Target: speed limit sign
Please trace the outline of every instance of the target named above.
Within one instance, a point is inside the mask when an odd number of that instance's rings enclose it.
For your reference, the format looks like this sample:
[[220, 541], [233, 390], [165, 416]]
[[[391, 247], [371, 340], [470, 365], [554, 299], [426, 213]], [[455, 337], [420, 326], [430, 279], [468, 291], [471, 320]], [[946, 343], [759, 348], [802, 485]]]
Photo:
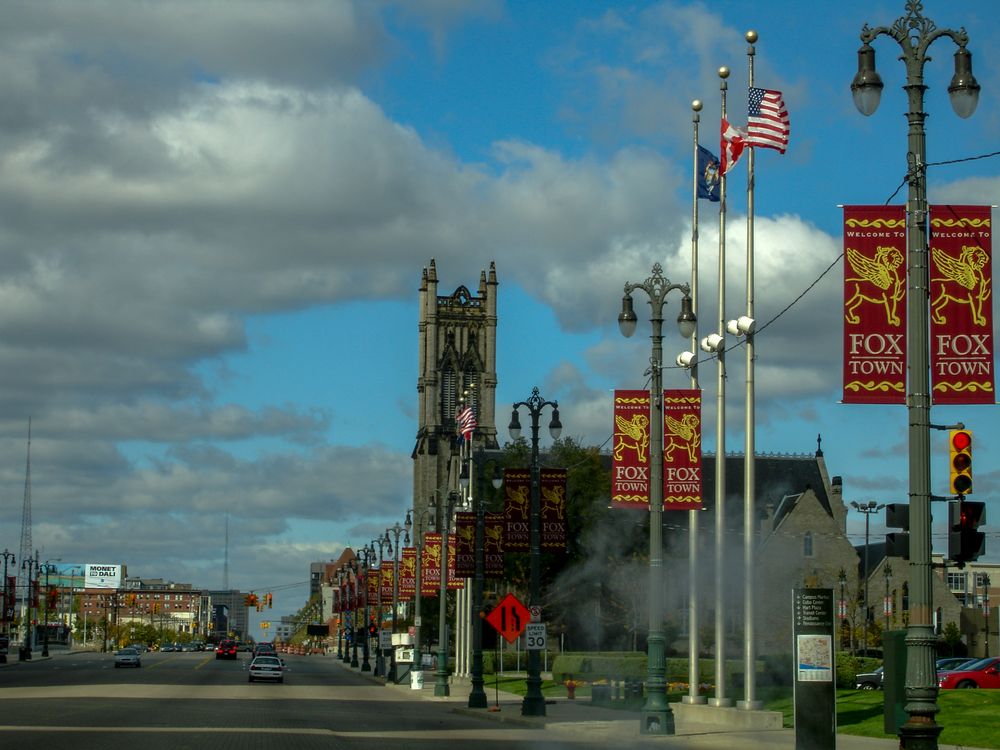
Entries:
[[526, 650], [544, 651], [546, 648], [546, 627], [545, 623], [528, 623], [525, 628], [526, 646]]

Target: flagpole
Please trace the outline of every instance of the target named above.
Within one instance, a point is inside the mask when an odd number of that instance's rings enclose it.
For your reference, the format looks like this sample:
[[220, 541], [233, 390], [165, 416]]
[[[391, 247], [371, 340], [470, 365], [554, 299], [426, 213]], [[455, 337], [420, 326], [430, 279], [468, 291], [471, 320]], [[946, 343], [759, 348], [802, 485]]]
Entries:
[[[700, 694], [699, 654], [700, 650], [698, 596], [698, 566], [699, 508], [688, 511], [689, 528], [688, 567], [689, 610], [688, 615], [689, 647], [689, 686], [688, 695], [682, 697], [682, 702], [690, 704], [706, 704], [706, 698]], [[692, 246], [691, 289], [692, 311], [697, 316], [698, 282], [699, 198], [698, 194], [699, 176], [699, 129], [701, 101], [695, 99], [692, 103], [693, 141]], [[699, 389], [697, 366], [697, 358], [695, 355], [690, 366], [691, 389]], [[696, 323], [691, 339], [691, 352], [697, 352], [698, 332]]]
[[[708, 700], [708, 704], [715, 707], [727, 707], [732, 705], [732, 701], [725, 697], [725, 597], [724, 593], [725, 577], [725, 463], [725, 349], [724, 344], [715, 349], [718, 375], [717, 392], [715, 482], [716, 486], [715, 515], [715, 697]], [[726, 178], [723, 173], [720, 179], [718, 286], [718, 336], [723, 342], [725, 331], [725, 232], [726, 210]], [[727, 79], [730, 73], [728, 67], [721, 67], [718, 72], [720, 83], [722, 120], [726, 118]]]
[[[744, 646], [744, 701], [737, 701], [737, 707], [746, 710], [760, 710], [763, 704], [755, 699], [756, 661], [755, 632], [755, 543], [756, 525], [755, 502], [755, 417], [754, 336], [752, 330], [745, 335], [746, 353], [744, 483], [744, 619], [745, 623]], [[752, 320], [754, 316], [754, 226], [755, 149], [750, 147], [748, 157], [747, 203], [748, 207], [746, 265], [746, 317]], [[751, 30], [744, 35], [749, 45], [747, 53], [748, 65], [748, 87], [754, 87], [754, 67], [755, 43], [759, 37], [755, 31]]]

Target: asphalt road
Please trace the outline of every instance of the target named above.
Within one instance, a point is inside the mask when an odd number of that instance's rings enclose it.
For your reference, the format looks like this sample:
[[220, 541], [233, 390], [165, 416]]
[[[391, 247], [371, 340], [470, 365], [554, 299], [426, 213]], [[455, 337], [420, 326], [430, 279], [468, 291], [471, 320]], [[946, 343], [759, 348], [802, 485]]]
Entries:
[[247, 654], [234, 661], [216, 660], [213, 653], [145, 653], [140, 669], [114, 669], [112, 654], [86, 653], [55, 655], [50, 659], [8, 665], [0, 670], [0, 747], [24, 749], [138, 747], [152, 749], [210, 748], [214, 750], [270, 748], [386, 748], [387, 743], [404, 744], [407, 750], [445, 750], [474, 747], [478, 750], [556, 750], [607, 745], [583, 733], [574, 737], [556, 736], [534, 728], [514, 727], [456, 713], [449, 704], [415, 699], [344, 668], [331, 658], [288, 656], [285, 684], [247, 682]]

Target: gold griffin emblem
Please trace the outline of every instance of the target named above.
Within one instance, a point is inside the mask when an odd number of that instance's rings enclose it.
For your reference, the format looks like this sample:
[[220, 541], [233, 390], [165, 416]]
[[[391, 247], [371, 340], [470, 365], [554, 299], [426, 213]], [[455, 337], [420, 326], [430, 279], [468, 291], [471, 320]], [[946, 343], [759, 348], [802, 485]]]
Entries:
[[[901, 268], [904, 258], [896, 247], [880, 247], [876, 249], [875, 258], [869, 258], [856, 249], [848, 248], [846, 254], [854, 275], [846, 278], [845, 283], [854, 285], [853, 295], [845, 304], [845, 317], [848, 323], [857, 324], [862, 321], [856, 312], [857, 308], [866, 302], [884, 307], [887, 322], [893, 326], [901, 326], [901, 320], [898, 313], [898, 303], [905, 297], [905, 282]], [[867, 283], [882, 291], [880, 295], [876, 292], [867, 295], [862, 290]]]
[[[931, 279], [932, 295], [935, 288], [939, 289], [931, 304], [932, 319], [935, 323], [943, 325], [947, 323], [946, 308], [951, 304], [969, 306], [973, 323], [982, 327], [987, 326], [987, 319], [983, 312], [983, 306], [991, 297], [990, 280], [985, 277], [983, 270], [989, 260], [989, 256], [983, 248], [976, 246], [964, 246], [956, 259], [939, 248], [932, 248], [931, 252], [939, 275]], [[964, 295], [959, 289], [965, 290]]]

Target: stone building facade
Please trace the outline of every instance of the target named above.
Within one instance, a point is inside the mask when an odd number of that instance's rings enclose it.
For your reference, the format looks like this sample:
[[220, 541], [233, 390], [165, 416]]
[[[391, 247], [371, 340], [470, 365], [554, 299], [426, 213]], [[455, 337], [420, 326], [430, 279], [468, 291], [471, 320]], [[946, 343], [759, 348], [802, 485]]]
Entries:
[[416, 533], [426, 532], [437, 498], [458, 487], [458, 457], [456, 415], [463, 401], [473, 407], [478, 425], [473, 436], [473, 450], [497, 447], [495, 422], [497, 295], [498, 284], [495, 266], [491, 261], [488, 273], [482, 270], [476, 296], [462, 284], [450, 294], [439, 295], [436, 262], [432, 259], [428, 267], [423, 269], [419, 295], [418, 427], [413, 453], [413, 521]]

